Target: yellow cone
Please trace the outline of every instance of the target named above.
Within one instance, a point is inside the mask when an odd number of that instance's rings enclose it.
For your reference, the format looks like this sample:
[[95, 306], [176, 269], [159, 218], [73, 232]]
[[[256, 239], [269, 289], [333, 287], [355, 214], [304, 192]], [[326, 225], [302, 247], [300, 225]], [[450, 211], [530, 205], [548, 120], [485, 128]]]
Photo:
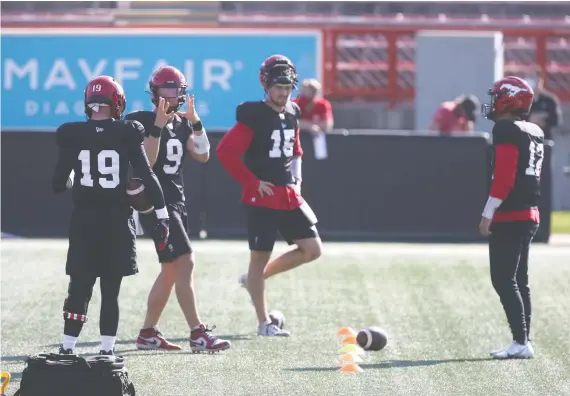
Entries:
[[339, 372], [344, 373], [354, 373], [361, 372], [364, 370], [357, 365], [353, 363], [345, 363], [339, 370]]
[[343, 327], [339, 329], [336, 334], [340, 336], [356, 336], [357, 334], [356, 330], [350, 327]]
[[356, 344], [346, 344], [341, 347], [338, 351], [339, 354], [351, 353], [355, 354], [359, 356], [365, 356], [366, 352]]

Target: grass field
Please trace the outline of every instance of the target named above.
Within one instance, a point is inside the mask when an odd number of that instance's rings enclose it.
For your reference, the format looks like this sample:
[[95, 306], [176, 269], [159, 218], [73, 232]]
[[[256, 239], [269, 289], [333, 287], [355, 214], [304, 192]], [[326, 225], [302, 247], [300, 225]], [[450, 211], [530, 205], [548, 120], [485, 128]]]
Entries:
[[557, 211], [552, 213], [552, 234], [570, 234], [570, 211]]
[[[510, 337], [504, 314], [489, 281], [486, 245], [339, 244], [329, 242], [320, 261], [268, 281], [270, 306], [283, 311], [293, 335], [290, 339], [258, 338], [255, 334], [256, 325], [250, 299], [235, 280], [245, 270], [248, 255], [245, 242], [196, 242], [198, 265], [196, 276], [197, 292], [203, 317], [207, 324], [216, 324], [218, 333], [233, 341], [233, 348], [220, 355], [192, 355], [185, 342], [188, 332], [173, 295], [160, 325], [167, 336], [185, 345], [186, 351], [169, 353], [136, 350], [134, 344], [144, 314], [147, 293], [159, 269], [149, 241], [140, 241], [139, 248], [141, 273], [124, 281], [121, 296], [121, 317], [117, 353], [124, 356], [139, 395], [181, 396], [190, 395], [350, 395], [390, 395], [485, 396], [506, 395], [545, 396], [570, 395], [570, 244], [535, 245], [530, 256], [534, 311], [533, 323], [536, 357], [529, 361], [493, 361], [488, 358], [488, 351], [508, 345]], [[2, 369], [14, 374], [6, 395], [14, 395], [26, 355], [56, 350], [61, 340], [62, 323], [61, 312], [67, 284], [64, 269], [67, 241], [3, 240], [2, 245]], [[375, 324], [386, 329], [390, 336], [388, 346], [381, 352], [367, 354], [361, 374], [344, 374], [337, 372], [338, 343], [335, 333], [340, 326], [362, 327]], [[93, 354], [98, 351], [98, 332], [99, 294], [97, 290], [90, 306], [90, 319], [81, 335], [78, 353]]]

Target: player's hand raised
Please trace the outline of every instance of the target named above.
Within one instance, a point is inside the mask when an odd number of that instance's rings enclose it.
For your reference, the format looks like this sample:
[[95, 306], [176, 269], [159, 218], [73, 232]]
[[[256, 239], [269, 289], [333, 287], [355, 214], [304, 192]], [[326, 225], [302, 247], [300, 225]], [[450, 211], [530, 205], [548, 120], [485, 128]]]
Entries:
[[156, 107], [155, 126], [162, 129], [169, 123], [175, 113], [173, 112], [168, 113], [169, 107], [169, 103], [164, 98], [160, 97], [158, 103]]
[[188, 119], [192, 124], [196, 124], [196, 123], [201, 120], [195, 108], [195, 102], [194, 95], [187, 95], [187, 111], [185, 112], [177, 112], [177, 115], [184, 118]]
[[161, 251], [165, 249], [167, 245], [169, 236], [169, 219], [157, 219], [157, 223], [152, 233], [152, 237], [156, 247], [157, 251]]
[[264, 181], [259, 181], [258, 192], [262, 198], [264, 195], [273, 196], [274, 194], [272, 187], [274, 187], [274, 184]]

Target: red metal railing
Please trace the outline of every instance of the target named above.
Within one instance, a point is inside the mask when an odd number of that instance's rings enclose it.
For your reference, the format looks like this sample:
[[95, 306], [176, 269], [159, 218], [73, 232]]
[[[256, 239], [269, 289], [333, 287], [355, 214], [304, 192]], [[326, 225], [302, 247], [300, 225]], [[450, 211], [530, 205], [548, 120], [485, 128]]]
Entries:
[[[324, 28], [323, 51], [324, 55], [323, 70], [325, 93], [330, 99], [345, 100], [355, 99], [386, 100], [392, 104], [413, 99], [415, 80], [415, 32], [434, 28], [417, 26], [413, 28], [388, 27], [384, 28]], [[525, 77], [537, 70], [544, 71], [546, 88], [553, 92], [563, 101], [570, 101], [570, 30], [508, 28], [503, 30], [505, 46], [505, 73], [518, 75]], [[484, 27], [468, 27], [463, 29], [451, 28], [436, 28], [440, 30], [490, 30]]]

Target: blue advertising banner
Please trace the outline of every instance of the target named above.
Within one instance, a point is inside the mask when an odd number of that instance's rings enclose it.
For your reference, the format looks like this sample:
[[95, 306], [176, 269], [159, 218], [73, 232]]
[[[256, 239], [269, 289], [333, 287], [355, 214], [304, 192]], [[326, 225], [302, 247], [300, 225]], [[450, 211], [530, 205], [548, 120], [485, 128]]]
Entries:
[[147, 82], [154, 69], [167, 63], [182, 70], [188, 80], [189, 91], [195, 95], [197, 110], [208, 129], [228, 129], [235, 123], [235, 108], [240, 102], [264, 98], [259, 81], [259, 66], [266, 57], [276, 53], [286, 55], [296, 64], [300, 79], [309, 78], [321, 79], [321, 35], [319, 31], [307, 30], [265, 30], [217, 29], [170, 30], [126, 29], [114, 28], [93, 30], [39, 29], [3, 29], [1, 39], [3, 75], [1, 121], [2, 130], [38, 130], [53, 131], [62, 123], [85, 119], [83, 108], [83, 96], [86, 83], [96, 75], [111, 75], [123, 84], [127, 97], [127, 111], [152, 109]]

